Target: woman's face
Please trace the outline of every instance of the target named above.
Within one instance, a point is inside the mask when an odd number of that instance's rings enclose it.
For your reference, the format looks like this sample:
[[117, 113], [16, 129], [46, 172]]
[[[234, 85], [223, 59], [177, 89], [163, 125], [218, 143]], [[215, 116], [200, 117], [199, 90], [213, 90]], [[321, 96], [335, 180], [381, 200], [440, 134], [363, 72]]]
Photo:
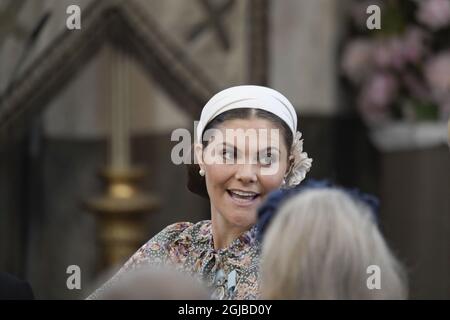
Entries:
[[253, 118], [249, 119], [237, 119], [224, 121], [220, 126], [210, 131], [205, 132], [204, 137], [210, 141], [204, 150], [201, 145], [196, 145], [196, 153], [200, 166], [205, 172], [206, 186], [211, 203], [212, 215], [219, 215], [230, 226], [239, 228], [248, 229], [256, 223], [256, 214], [258, 206], [262, 203], [268, 193], [280, 187], [285, 174], [288, 168], [288, 150], [280, 129], [270, 121], [262, 118]]

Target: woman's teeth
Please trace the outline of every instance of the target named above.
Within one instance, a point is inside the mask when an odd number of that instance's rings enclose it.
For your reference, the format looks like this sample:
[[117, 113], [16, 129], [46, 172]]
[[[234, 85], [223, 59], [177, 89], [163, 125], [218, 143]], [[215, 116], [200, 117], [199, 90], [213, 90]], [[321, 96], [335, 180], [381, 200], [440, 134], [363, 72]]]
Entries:
[[254, 200], [259, 194], [253, 192], [249, 192], [234, 190], [228, 190], [230, 196], [236, 199], [243, 200]]

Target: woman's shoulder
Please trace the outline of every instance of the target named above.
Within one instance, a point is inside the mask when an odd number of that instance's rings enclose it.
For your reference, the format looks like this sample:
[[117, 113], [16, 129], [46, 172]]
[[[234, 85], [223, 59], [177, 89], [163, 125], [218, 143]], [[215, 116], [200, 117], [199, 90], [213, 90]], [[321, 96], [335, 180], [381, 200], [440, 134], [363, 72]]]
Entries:
[[190, 229], [193, 227], [194, 223], [190, 222], [177, 222], [167, 226], [156, 235], [163, 235], [172, 236], [177, 235]]
[[[211, 220], [205, 220], [196, 223], [186, 222], [180, 222], [172, 224], [166, 227], [143, 245], [124, 265], [119, 271], [108, 283], [113, 283], [118, 280], [121, 276], [127, 272], [135, 269], [144, 265], [153, 265], [157, 266], [163, 263], [167, 263], [174, 254], [174, 251], [181, 251], [176, 249], [177, 248], [189, 246], [194, 242], [199, 240], [199, 235], [205, 236], [210, 234], [211, 226]], [[99, 289], [87, 299], [94, 299], [105, 289]]]
[[152, 262], [157, 263], [164, 262], [173, 248], [178, 245], [186, 246], [192, 243], [193, 239], [196, 239], [198, 234], [205, 233], [210, 229], [210, 220], [205, 220], [196, 223], [188, 222], [177, 222], [166, 227], [143, 245], [127, 262], [123, 269], [130, 270], [143, 263], [148, 263]]
[[188, 222], [178, 222], [170, 225], [166, 227], [155, 236], [146, 243], [150, 245], [157, 243], [157, 244], [165, 246], [178, 242], [180, 240], [195, 240], [200, 235], [210, 234], [211, 224], [211, 220], [204, 220], [196, 223]]
[[188, 222], [178, 222], [170, 225], [166, 227], [159, 233], [158, 234], [169, 236], [171, 237], [188, 233], [190, 234], [198, 232], [201, 230], [207, 229], [211, 226], [211, 221], [209, 220], [204, 220], [196, 223]]

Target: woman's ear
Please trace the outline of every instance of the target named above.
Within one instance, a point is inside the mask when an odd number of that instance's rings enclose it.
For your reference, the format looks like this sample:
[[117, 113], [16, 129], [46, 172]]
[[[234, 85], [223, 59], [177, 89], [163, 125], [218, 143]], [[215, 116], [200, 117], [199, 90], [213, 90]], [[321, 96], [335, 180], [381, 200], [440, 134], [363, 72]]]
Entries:
[[203, 145], [199, 143], [195, 143], [194, 146], [195, 161], [199, 164], [200, 169], [203, 169], [204, 171], [203, 152]]

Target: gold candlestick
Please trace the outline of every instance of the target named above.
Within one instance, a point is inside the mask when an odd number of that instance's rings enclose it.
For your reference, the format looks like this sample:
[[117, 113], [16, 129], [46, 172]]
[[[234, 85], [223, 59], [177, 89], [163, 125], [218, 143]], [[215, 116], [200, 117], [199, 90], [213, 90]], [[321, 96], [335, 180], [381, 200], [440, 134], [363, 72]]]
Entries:
[[112, 99], [111, 104], [111, 157], [110, 159], [112, 168], [117, 169], [127, 169], [130, 163], [129, 154], [130, 154], [129, 141], [130, 132], [129, 127], [130, 118], [129, 105], [130, 101], [129, 90], [129, 61], [123, 52], [114, 52], [112, 62], [113, 67], [111, 80], [112, 82], [112, 88], [111, 95]]
[[144, 219], [147, 213], [155, 210], [159, 206], [156, 198], [150, 195], [143, 194], [138, 187], [138, 183], [146, 174], [144, 168], [130, 167], [130, 131], [129, 127], [130, 115], [129, 73], [128, 60], [123, 52], [114, 52], [112, 62], [111, 89], [111, 108], [110, 166], [106, 169], [102, 170], [101, 175], [106, 185], [106, 191], [104, 195], [95, 198], [86, 202], [87, 209], [95, 213], [98, 221], [99, 238], [102, 251], [101, 267], [105, 268], [122, 263], [135, 252], [146, 239]]
[[86, 203], [88, 209], [96, 214], [98, 221], [99, 238], [102, 251], [101, 268], [105, 268], [122, 263], [136, 251], [140, 245], [144, 243], [146, 239], [144, 219], [147, 213], [155, 210], [158, 206], [158, 202], [155, 197], [144, 194], [138, 189], [137, 182], [145, 176], [145, 171], [141, 168], [132, 168], [120, 171], [110, 168], [104, 170], [101, 174], [107, 186], [107, 190], [105, 194], [91, 200]]

